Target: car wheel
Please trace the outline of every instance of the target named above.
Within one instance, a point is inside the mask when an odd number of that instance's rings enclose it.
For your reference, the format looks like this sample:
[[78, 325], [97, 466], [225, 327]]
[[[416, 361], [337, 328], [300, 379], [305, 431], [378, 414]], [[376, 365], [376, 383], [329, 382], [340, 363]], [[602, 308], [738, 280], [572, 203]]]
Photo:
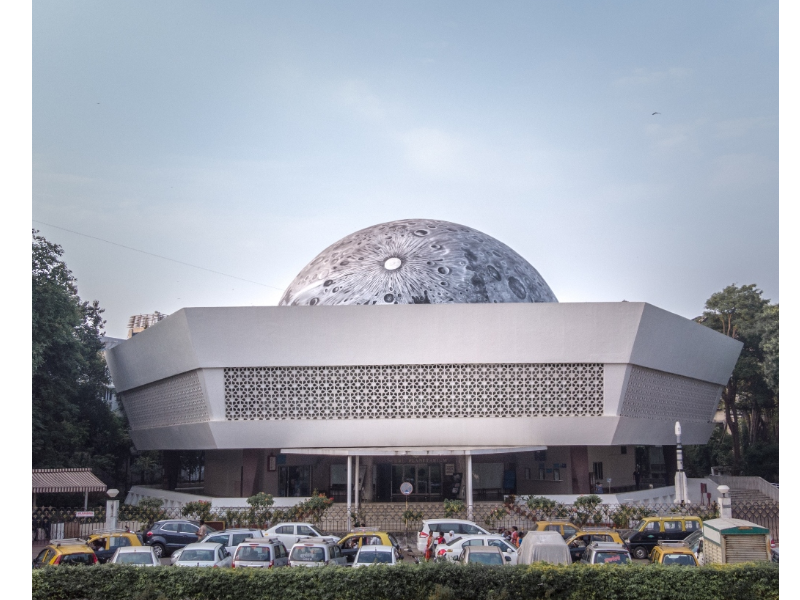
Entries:
[[639, 546], [634, 548], [632, 553], [635, 559], [646, 559], [648, 555], [647, 549], [641, 546]]
[[159, 560], [164, 556], [165, 550], [164, 546], [162, 544], [156, 543], [152, 545], [153, 551], [156, 556]]

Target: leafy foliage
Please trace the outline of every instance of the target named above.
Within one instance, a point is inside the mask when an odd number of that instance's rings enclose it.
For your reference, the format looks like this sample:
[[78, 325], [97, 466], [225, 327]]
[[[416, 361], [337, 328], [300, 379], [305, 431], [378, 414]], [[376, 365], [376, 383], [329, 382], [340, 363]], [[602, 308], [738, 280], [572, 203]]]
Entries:
[[109, 483], [123, 482], [130, 443], [124, 418], [112, 412], [104, 398], [109, 378], [103, 354], [102, 329], [104, 323], [99, 302], [83, 302], [78, 295], [75, 278], [60, 257], [63, 252], [61, 247], [48, 241], [34, 230], [32, 245], [32, 466], [36, 468], [91, 467]]
[[466, 510], [466, 505], [462, 500], [454, 499], [445, 499], [443, 502], [444, 507], [444, 511], [445, 517], [453, 517], [458, 515], [462, 513]]
[[778, 598], [778, 566], [770, 563], [725, 565], [696, 568], [664, 567], [657, 565], [585, 565], [555, 566], [542, 564], [496, 568], [479, 565], [430, 563], [418, 565], [402, 564], [393, 568], [379, 565], [366, 569], [336, 568], [301, 569], [182, 569], [159, 567], [147, 569], [118, 565], [103, 565], [92, 567], [50, 567], [33, 572], [32, 600], [120, 600], [124, 599], [203, 600], [237, 600], [264, 599], [297, 600], [446, 600], [600, 599], [637, 600], [644, 598], [702, 598], [706, 600], [750, 600], [754, 598], [773, 600]]
[[252, 496], [247, 499], [247, 503], [251, 506], [249, 517], [250, 525], [262, 528], [267, 528], [272, 518], [272, 513], [271, 508], [274, 504], [274, 500], [273, 495], [260, 492]]
[[181, 514], [185, 517], [192, 517], [198, 520], [209, 521], [211, 518], [211, 503], [207, 501], [198, 501], [188, 502], [181, 508]]

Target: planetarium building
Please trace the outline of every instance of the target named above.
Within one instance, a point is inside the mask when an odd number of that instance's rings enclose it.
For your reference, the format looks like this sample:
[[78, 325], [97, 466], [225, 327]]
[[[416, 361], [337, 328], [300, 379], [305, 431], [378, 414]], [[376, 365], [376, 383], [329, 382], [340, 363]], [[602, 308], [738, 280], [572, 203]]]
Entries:
[[635, 486], [634, 474], [663, 486], [675, 469], [674, 421], [681, 421], [684, 444], [706, 444], [722, 389], [739, 355], [741, 344], [710, 329], [646, 303], [560, 303], [538, 271], [505, 244], [474, 229], [443, 221], [409, 219], [377, 225], [349, 235], [321, 252], [297, 275], [276, 307], [185, 308], [106, 352], [110, 371], [131, 425], [133, 441], [139, 450], [165, 450], [165, 464], [181, 450], [205, 450], [205, 495], [245, 497], [262, 490], [275, 496], [307, 496], [314, 488], [342, 497], [348, 488], [366, 501], [400, 500], [400, 483], [412, 482], [411, 500], [492, 499], [508, 494], [586, 494], [610, 478], [621, 490]]

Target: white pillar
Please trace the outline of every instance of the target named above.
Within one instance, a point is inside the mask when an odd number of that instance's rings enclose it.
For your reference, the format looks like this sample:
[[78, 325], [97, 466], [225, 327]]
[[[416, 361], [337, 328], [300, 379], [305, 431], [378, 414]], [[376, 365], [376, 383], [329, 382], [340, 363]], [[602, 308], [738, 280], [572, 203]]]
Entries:
[[359, 507], [359, 499], [360, 477], [360, 457], [356, 454], [355, 461], [355, 478], [354, 501], [355, 511], [358, 511]]
[[87, 511], [88, 509], [88, 491], [89, 490], [85, 491], [84, 502], [84, 511]]
[[471, 454], [466, 454], [466, 492], [467, 514], [468, 520], [473, 520], [473, 487], [472, 464], [472, 458]]
[[106, 515], [106, 528], [112, 530], [117, 529], [117, 523], [119, 504], [119, 500], [107, 500]]
[[352, 496], [352, 457], [348, 454], [347, 461], [347, 488], [346, 486], [347, 493], [347, 532], [351, 531], [352, 527], [351, 519], [350, 512], [351, 514]]

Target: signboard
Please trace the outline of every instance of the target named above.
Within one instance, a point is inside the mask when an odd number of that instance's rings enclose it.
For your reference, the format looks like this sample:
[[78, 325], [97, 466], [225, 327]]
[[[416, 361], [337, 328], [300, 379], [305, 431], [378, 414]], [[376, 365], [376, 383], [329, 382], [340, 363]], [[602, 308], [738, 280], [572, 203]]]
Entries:
[[78, 518], [93, 518], [95, 515], [94, 511], [76, 511], [75, 515], [77, 519]]
[[413, 485], [408, 482], [403, 482], [405, 483], [401, 484], [400, 489], [401, 493], [407, 496], [411, 494], [413, 490]]
[[449, 477], [454, 475], [455, 471], [455, 464], [453, 463], [446, 463], [445, 466], [445, 476]]

